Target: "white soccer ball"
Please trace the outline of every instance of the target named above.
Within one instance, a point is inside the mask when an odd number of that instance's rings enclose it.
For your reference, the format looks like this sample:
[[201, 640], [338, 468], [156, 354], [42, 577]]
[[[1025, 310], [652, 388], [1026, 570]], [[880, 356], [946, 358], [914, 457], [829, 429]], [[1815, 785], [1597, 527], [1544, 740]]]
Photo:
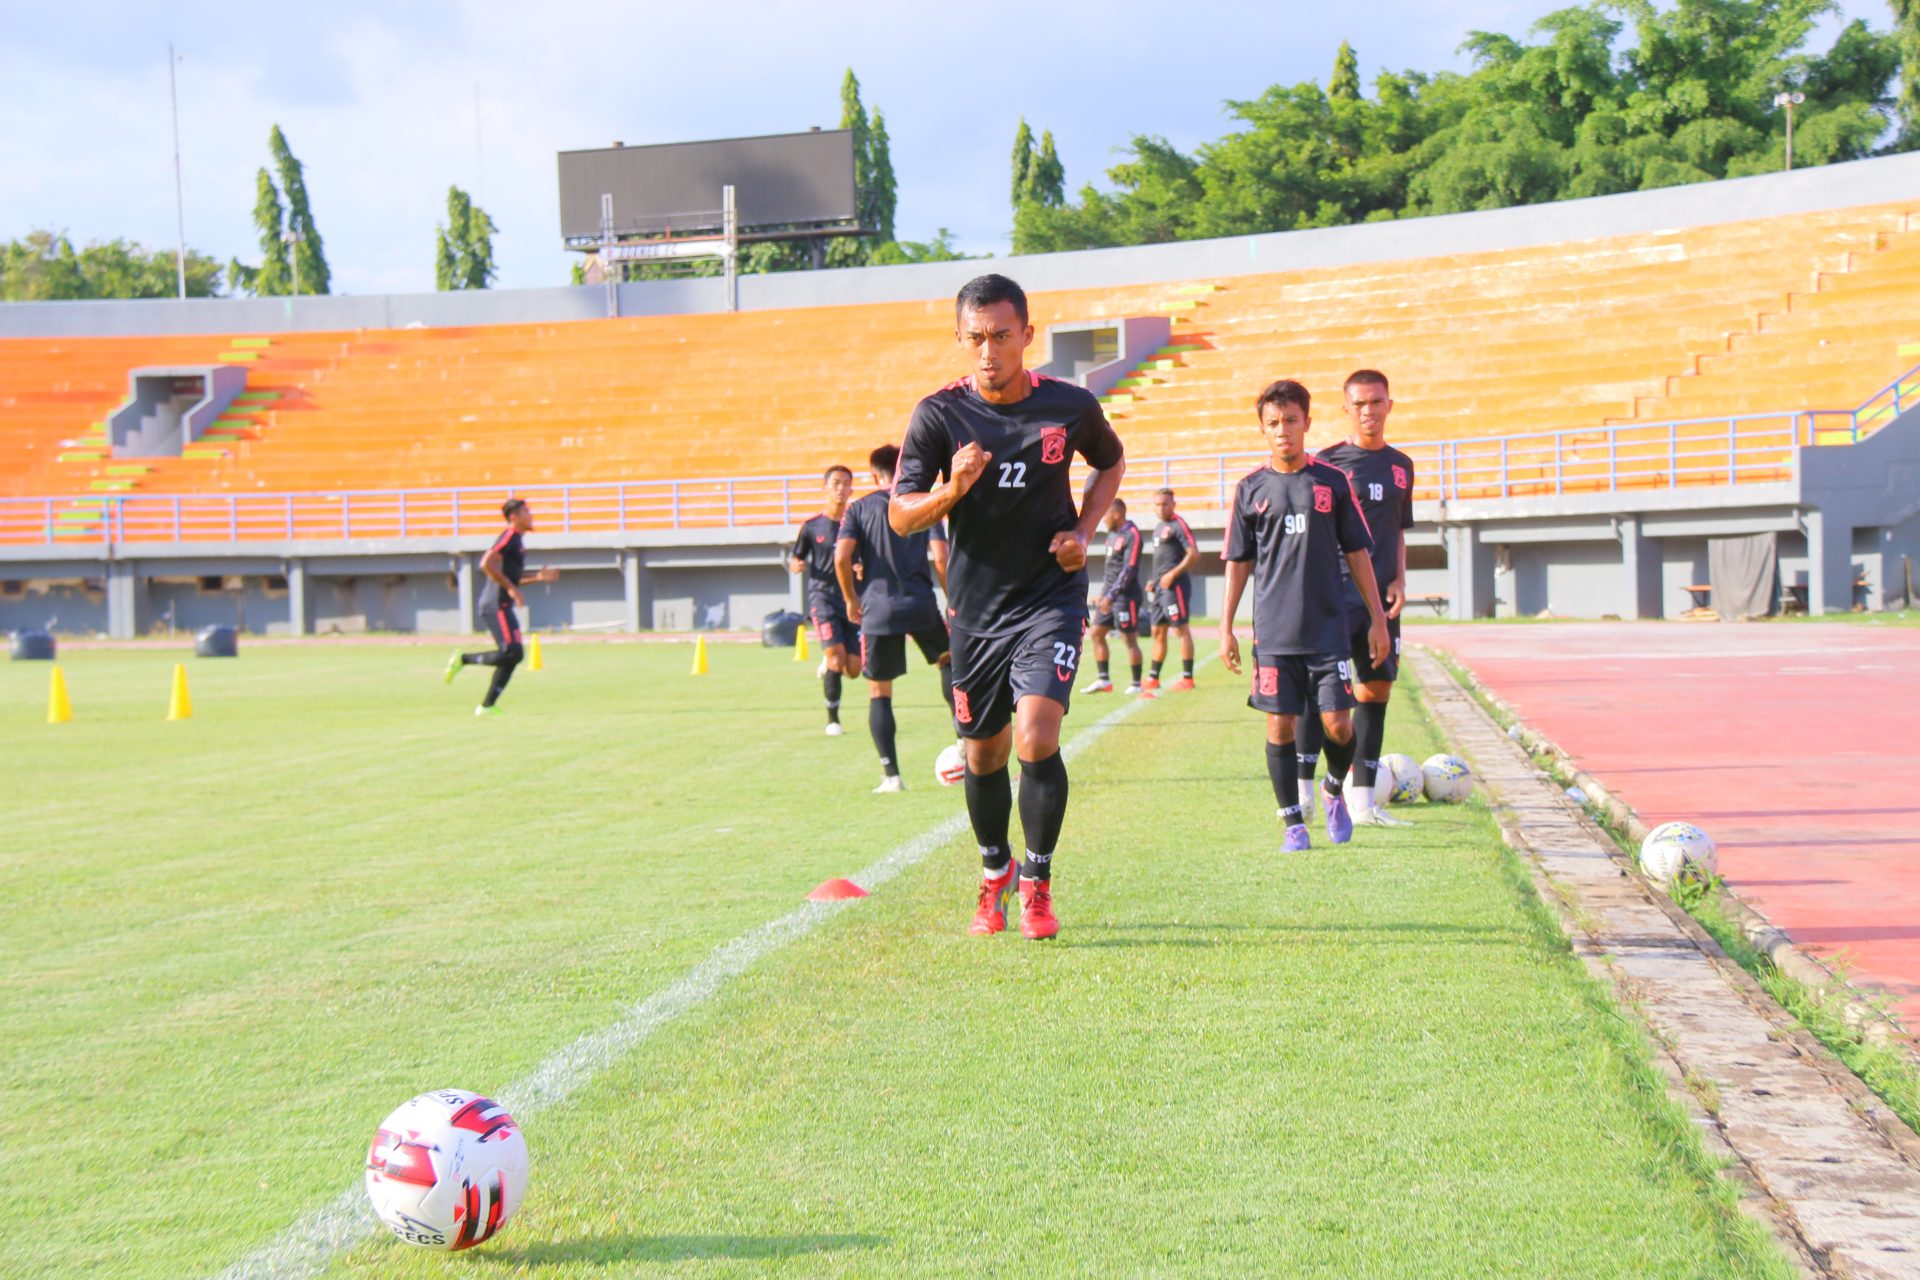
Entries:
[[491, 1238], [515, 1212], [525, 1194], [529, 1173], [528, 1151], [521, 1130], [505, 1109], [480, 1094], [459, 1090], [441, 1090], [419, 1095], [393, 1111], [380, 1125], [368, 1153], [364, 1182], [376, 1216], [400, 1239], [425, 1248], [444, 1251], [463, 1250]]
[[1391, 802], [1405, 803], [1419, 799], [1424, 794], [1425, 780], [1420, 764], [1411, 757], [1403, 753], [1389, 753], [1380, 759], [1380, 769], [1393, 779], [1390, 795]]
[[943, 785], [949, 786], [956, 785], [963, 781], [966, 773], [966, 756], [961, 744], [956, 742], [945, 747], [938, 755], [935, 762], [935, 772], [937, 780]]
[[1472, 773], [1469, 765], [1459, 757], [1443, 752], [1430, 757], [1421, 765], [1425, 794], [1429, 800], [1439, 802], [1460, 802], [1468, 798], [1472, 789]]
[[1661, 825], [1648, 834], [1640, 849], [1640, 866], [1648, 879], [1659, 885], [1703, 881], [1717, 872], [1717, 849], [1711, 837], [1695, 825], [1683, 822], [1670, 822]]

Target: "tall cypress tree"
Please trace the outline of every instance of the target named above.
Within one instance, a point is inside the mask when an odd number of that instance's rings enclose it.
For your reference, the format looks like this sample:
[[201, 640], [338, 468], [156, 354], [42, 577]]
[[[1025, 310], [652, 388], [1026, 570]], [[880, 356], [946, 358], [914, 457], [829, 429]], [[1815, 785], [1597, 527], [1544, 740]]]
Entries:
[[280, 296], [291, 292], [286, 245], [283, 241], [284, 221], [280, 196], [267, 169], [263, 167], [257, 171], [257, 192], [253, 218], [262, 252], [260, 267], [244, 269], [244, 286], [259, 296]]
[[294, 246], [299, 290], [303, 293], [325, 294], [330, 292], [330, 274], [321, 237], [314, 225], [302, 165], [292, 153], [278, 124], [271, 129], [269, 144], [287, 203], [286, 229], [302, 237]]
[[1019, 121], [1013, 148], [1011, 166], [1010, 203], [1017, 209], [1026, 197], [1034, 163], [1034, 141], [1031, 129], [1023, 117]]
[[1337, 53], [1333, 71], [1328, 88], [1328, 97], [1332, 100], [1356, 101], [1361, 97], [1361, 86], [1356, 56], [1349, 42], [1342, 40]]
[[1920, 0], [1888, 0], [1894, 16], [1893, 39], [1898, 50], [1900, 61], [1900, 87], [1896, 103], [1896, 109], [1900, 125], [1900, 134], [1895, 145], [1898, 150], [1920, 150]]
[[890, 156], [890, 142], [883, 115], [876, 106], [872, 112], [869, 136], [872, 201], [872, 220], [869, 224], [876, 230], [876, 242], [887, 243], [895, 240], [895, 218], [897, 206], [897, 182]]
[[1049, 129], [1042, 133], [1039, 146], [1030, 166], [1025, 198], [1044, 207], [1057, 208], [1065, 203], [1065, 178], [1063, 165], [1058, 156], [1054, 139]]

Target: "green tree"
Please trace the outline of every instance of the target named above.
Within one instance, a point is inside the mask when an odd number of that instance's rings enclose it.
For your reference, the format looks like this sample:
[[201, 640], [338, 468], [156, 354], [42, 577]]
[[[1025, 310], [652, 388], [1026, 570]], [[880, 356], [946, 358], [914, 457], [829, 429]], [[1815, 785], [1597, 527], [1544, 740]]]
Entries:
[[892, 242], [895, 238], [895, 219], [897, 208], [897, 181], [890, 155], [890, 141], [882, 112], [877, 107], [872, 110], [869, 136], [870, 164], [872, 226], [880, 243]]
[[[172, 249], [151, 249], [126, 239], [90, 243], [77, 251], [67, 236], [49, 231], [33, 231], [25, 239], [0, 244], [0, 301], [39, 301], [73, 299], [162, 298], [177, 296], [176, 255]], [[216, 296], [221, 286], [221, 267], [207, 255], [189, 251], [185, 257], [187, 296]]]
[[232, 260], [229, 265], [229, 275], [236, 289], [242, 289], [257, 296], [282, 296], [291, 292], [291, 277], [283, 234], [285, 230], [284, 212], [279, 193], [267, 169], [262, 167], [257, 172], [253, 220], [262, 254], [261, 264], [255, 268]]
[[1900, 84], [1897, 102], [1897, 110], [1901, 131], [1895, 145], [1900, 150], [1920, 150], [1920, 0], [1889, 0], [1894, 18], [1893, 38], [1900, 63]]
[[1017, 211], [1025, 198], [1030, 184], [1034, 158], [1034, 138], [1030, 127], [1022, 116], [1018, 123], [1012, 154], [1010, 192], [1010, 204]]
[[473, 203], [469, 195], [457, 186], [450, 186], [447, 199], [447, 223], [436, 228], [435, 280], [437, 290], [482, 289], [490, 287], [497, 274], [493, 256], [492, 237], [497, 229], [490, 216]]
[[871, 259], [872, 265], [897, 265], [924, 262], [937, 262], [965, 260], [973, 257], [956, 249], [952, 243], [952, 233], [942, 226], [932, 242], [905, 242], [887, 241], [875, 246]]
[[1329, 82], [1327, 93], [1331, 101], [1355, 101], [1361, 97], [1361, 86], [1357, 58], [1349, 42], [1343, 40], [1337, 52], [1333, 72]]
[[292, 153], [278, 124], [270, 131], [269, 146], [286, 200], [286, 231], [298, 238], [293, 247], [294, 276], [301, 292], [311, 294], [330, 293], [330, 272], [324, 252], [323, 241], [314, 223], [302, 164]]
[[1065, 203], [1065, 179], [1064, 168], [1059, 158], [1053, 135], [1049, 129], [1043, 132], [1039, 146], [1034, 156], [1026, 191], [1026, 198], [1049, 207], [1057, 207]]

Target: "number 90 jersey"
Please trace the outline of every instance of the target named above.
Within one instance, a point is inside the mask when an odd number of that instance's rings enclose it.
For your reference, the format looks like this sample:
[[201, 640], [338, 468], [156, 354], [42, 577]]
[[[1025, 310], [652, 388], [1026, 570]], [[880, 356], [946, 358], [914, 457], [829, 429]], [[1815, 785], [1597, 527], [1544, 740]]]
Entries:
[[1348, 653], [1347, 610], [1339, 567], [1345, 553], [1373, 548], [1373, 538], [1345, 473], [1325, 463], [1310, 460], [1299, 471], [1286, 473], [1265, 464], [1242, 479], [1235, 490], [1227, 526], [1226, 561], [1252, 561], [1254, 651], [1261, 655]]
[[1030, 394], [1016, 404], [996, 405], [983, 400], [967, 377], [922, 400], [915, 409], [903, 443], [894, 486], [895, 494], [924, 493], [950, 477], [954, 453], [971, 442], [990, 455], [985, 470], [948, 516], [950, 555], [948, 574], [949, 613], [954, 627], [982, 636], [1021, 629], [1037, 616], [1053, 610], [1083, 615], [1088, 578], [1084, 570], [1067, 574], [1048, 549], [1054, 534], [1073, 528], [1079, 519], [1068, 470], [1076, 453], [1095, 469], [1110, 469], [1122, 460], [1124, 449], [1092, 393], [1075, 385], [1029, 372]]

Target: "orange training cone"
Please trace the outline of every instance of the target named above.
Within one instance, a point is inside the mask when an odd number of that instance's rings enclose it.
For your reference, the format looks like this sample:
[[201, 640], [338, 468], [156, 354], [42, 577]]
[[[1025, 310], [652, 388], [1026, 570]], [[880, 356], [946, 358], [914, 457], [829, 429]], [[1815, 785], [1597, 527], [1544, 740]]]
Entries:
[[47, 723], [52, 724], [68, 723], [74, 718], [66, 684], [62, 670], [57, 665], [52, 667], [47, 715]]
[[541, 671], [545, 669], [540, 642], [537, 634], [531, 634], [529, 638], [529, 671]]
[[691, 672], [692, 675], [699, 676], [708, 674], [708, 660], [706, 643], [704, 636], [697, 636], [696, 641], [696, 649]]
[[193, 714], [184, 664], [175, 664], [168, 710], [166, 719], [170, 721], [190, 719]]

